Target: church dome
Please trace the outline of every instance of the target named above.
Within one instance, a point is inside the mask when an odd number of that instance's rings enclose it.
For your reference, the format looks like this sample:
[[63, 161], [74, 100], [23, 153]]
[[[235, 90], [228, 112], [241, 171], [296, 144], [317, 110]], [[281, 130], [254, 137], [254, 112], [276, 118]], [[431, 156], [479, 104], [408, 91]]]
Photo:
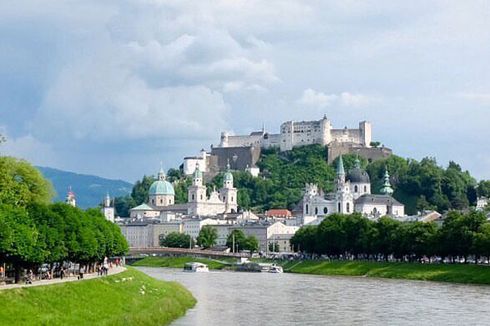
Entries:
[[348, 172], [347, 176], [347, 180], [351, 182], [352, 183], [370, 183], [370, 179], [369, 175], [366, 171], [361, 168], [359, 159], [356, 159], [355, 163], [355, 167]]
[[175, 195], [175, 192], [173, 187], [171, 183], [165, 180], [156, 180], [158, 181], [153, 182], [149, 190], [149, 195]]
[[347, 175], [347, 180], [351, 182], [352, 183], [370, 183], [370, 178], [367, 172], [359, 168], [352, 168]]
[[231, 172], [229, 171], [227, 171], [224, 175], [224, 181], [228, 181], [233, 182], [233, 176]]

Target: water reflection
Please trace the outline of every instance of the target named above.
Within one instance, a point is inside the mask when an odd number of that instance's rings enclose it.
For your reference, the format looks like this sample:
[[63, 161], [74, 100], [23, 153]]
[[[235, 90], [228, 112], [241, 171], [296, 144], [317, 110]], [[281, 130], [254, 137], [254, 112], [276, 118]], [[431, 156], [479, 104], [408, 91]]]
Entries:
[[174, 325], [354, 325], [490, 325], [490, 287], [406, 281], [382, 279], [312, 276], [293, 274], [243, 273], [223, 272], [197, 273], [185, 273], [179, 270], [159, 268], [138, 268], [146, 273], [158, 279], [175, 280], [185, 285], [196, 297], [199, 303], [182, 318], [176, 321]]

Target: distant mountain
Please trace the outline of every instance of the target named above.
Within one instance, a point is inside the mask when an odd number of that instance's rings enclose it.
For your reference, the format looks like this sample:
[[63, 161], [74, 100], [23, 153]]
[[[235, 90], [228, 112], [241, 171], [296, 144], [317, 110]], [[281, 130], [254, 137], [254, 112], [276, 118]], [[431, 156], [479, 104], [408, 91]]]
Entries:
[[54, 187], [56, 192], [56, 197], [52, 200], [57, 201], [64, 201], [68, 190], [71, 185], [73, 193], [75, 193], [78, 207], [83, 208], [97, 207], [102, 201], [107, 193], [109, 193], [111, 197], [128, 195], [131, 191], [133, 186], [131, 183], [121, 180], [113, 180], [91, 175], [87, 175], [70, 172], [47, 167], [36, 167], [39, 169], [46, 179], [50, 180]]

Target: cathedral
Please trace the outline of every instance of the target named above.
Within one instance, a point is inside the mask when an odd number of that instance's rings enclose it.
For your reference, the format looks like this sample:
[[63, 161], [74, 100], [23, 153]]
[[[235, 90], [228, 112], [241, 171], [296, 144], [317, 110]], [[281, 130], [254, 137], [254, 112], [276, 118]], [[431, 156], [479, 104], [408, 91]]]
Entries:
[[348, 214], [358, 212], [366, 217], [375, 219], [385, 215], [399, 217], [404, 216], [404, 205], [400, 203], [392, 197], [393, 189], [391, 188], [388, 171], [386, 170], [384, 178], [384, 184], [379, 195], [371, 194], [371, 189], [370, 178], [367, 172], [361, 168], [358, 158], [355, 163], [355, 167], [346, 174], [344, 168], [342, 156], [339, 156], [337, 167], [337, 173], [335, 183], [336, 188], [334, 193], [325, 194], [314, 184], [307, 184], [303, 200], [303, 217], [320, 217], [335, 213]]
[[230, 170], [229, 164], [223, 178], [223, 187], [217, 191], [213, 189], [208, 197], [207, 193], [207, 189], [203, 182], [203, 173], [200, 168], [198, 163], [192, 176], [192, 184], [188, 190], [188, 202], [185, 204], [175, 204], [174, 198], [175, 192], [172, 184], [166, 180], [166, 176], [164, 170], [160, 169], [157, 180], [150, 186], [148, 202], [130, 209], [130, 217], [139, 219], [146, 218], [157, 218], [164, 215], [177, 214], [195, 216], [208, 216], [226, 213], [237, 213], [237, 190], [233, 184], [233, 176]]

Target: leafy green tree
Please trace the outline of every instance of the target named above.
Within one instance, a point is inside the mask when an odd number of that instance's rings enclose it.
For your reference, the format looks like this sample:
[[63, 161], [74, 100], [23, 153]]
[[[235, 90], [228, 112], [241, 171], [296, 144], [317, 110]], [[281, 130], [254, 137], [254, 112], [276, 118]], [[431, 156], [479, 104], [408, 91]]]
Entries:
[[291, 244], [296, 251], [300, 251], [310, 253], [318, 253], [316, 246], [317, 246], [317, 226], [303, 226], [294, 234], [290, 241]]
[[12, 157], [0, 157], [0, 204], [9, 204], [15, 206], [25, 207], [32, 203], [49, 203], [54, 193], [52, 186], [42, 175], [39, 171], [26, 161], [17, 159]]
[[487, 223], [482, 224], [480, 230], [476, 233], [474, 241], [474, 252], [479, 256], [485, 256], [488, 261], [490, 264], [490, 222], [485, 222]]
[[484, 197], [490, 198], [490, 180], [482, 180], [478, 183], [477, 188], [477, 195], [481, 197], [483, 196]]
[[142, 180], [138, 180], [135, 184], [132, 190], [131, 196], [134, 200], [136, 204], [136, 205], [140, 205], [148, 200], [149, 189], [152, 183], [156, 180], [154, 176], [145, 176], [147, 175], [143, 176]]
[[244, 247], [245, 250], [248, 250], [253, 253], [253, 252], [257, 252], [259, 248], [259, 244], [258, 240], [255, 236], [251, 235], [247, 237], [246, 238], [246, 239]]
[[194, 242], [191, 237], [190, 235], [185, 234], [177, 232], [171, 232], [160, 241], [160, 245], [165, 247], [180, 248], [189, 248], [189, 246], [194, 246]]
[[207, 249], [214, 246], [218, 237], [218, 232], [216, 228], [215, 228], [210, 225], [206, 225], [201, 228], [201, 229], [197, 238], [197, 244], [205, 249]]
[[129, 196], [117, 197], [115, 198], [114, 202], [115, 208], [115, 212], [117, 216], [125, 217], [129, 217], [129, 209], [130, 209], [137, 206], [136, 202], [133, 197]]
[[243, 232], [242, 230], [236, 229], [235, 229], [228, 235], [226, 245], [227, 247], [232, 249], [233, 252], [233, 243], [235, 246], [235, 251], [247, 250], [247, 238]]

